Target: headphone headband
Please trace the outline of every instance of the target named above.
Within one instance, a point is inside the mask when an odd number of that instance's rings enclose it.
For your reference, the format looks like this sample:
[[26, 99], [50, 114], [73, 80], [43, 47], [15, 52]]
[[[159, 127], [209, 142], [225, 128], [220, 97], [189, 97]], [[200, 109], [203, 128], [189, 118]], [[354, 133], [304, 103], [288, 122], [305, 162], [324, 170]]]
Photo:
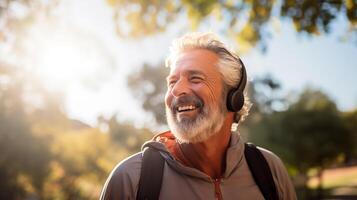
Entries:
[[247, 83], [247, 76], [245, 66], [241, 59], [239, 57], [238, 59], [241, 65], [241, 79], [238, 85], [237, 90], [238, 91], [242, 93], [244, 92], [245, 87]]

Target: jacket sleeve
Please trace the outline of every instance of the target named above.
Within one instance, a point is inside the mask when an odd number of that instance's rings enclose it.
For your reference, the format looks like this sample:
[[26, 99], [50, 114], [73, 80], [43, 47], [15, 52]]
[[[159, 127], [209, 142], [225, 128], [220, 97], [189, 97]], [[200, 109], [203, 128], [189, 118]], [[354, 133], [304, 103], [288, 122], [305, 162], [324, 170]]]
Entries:
[[135, 155], [128, 158], [117, 165], [111, 173], [107, 179], [105, 183], [101, 193], [100, 200], [135, 200], [140, 176], [141, 162], [141, 153]]

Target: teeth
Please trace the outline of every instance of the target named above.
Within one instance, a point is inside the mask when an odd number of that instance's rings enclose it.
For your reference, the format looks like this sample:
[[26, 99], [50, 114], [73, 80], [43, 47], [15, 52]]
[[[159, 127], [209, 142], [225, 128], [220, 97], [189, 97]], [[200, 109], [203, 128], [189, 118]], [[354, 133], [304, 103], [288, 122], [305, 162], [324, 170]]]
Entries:
[[178, 111], [182, 111], [191, 110], [195, 109], [196, 107], [192, 105], [188, 105], [190, 106], [180, 106], [178, 107]]

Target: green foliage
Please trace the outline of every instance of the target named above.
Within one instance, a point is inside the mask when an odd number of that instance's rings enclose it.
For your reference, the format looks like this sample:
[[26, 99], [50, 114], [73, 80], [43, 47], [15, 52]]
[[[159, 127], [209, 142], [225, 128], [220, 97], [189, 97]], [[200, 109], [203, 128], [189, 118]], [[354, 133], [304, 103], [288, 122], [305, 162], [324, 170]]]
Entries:
[[356, 33], [357, 17], [356, 11], [357, 5], [356, 1], [351, 0], [345, 1], [340, 0], [332, 1], [283, 0], [279, 1], [271, 0], [255, 0], [233, 1], [229, 0], [221, 1], [210, 1], [197, 0], [189, 1], [185, 0], [179, 1], [160, 0], [152, 1], [147, 1], [107, 0], [108, 4], [113, 7], [115, 13], [114, 17], [117, 31], [120, 36], [134, 37], [141, 37], [151, 35], [163, 31], [179, 18], [184, 16], [188, 19], [188, 23], [192, 29], [196, 29], [201, 25], [213, 19], [212, 16], [221, 24], [225, 27], [221, 32], [236, 40], [241, 51], [247, 50], [258, 45], [265, 49], [265, 45], [270, 33], [267, 27], [276, 19], [288, 19], [292, 21], [297, 33], [304, 33], [313, 36], [331, 32], [331, 25], [336, 19], [339, 14], [345, 16], [350, 25], [349, 32]]
[[[186, 18], [186, 26], [192, 30], [199, 28], [200, 26], [214, 21], [223, 25], [221, 32], [236, 41], [241, 52], [248, 50], [254, 47], [259, 47], [264, 51], [266, 48], [266, 42], [269, 38], [272, 30], [268, 28], [279, 19], [288, 19], [285, 21], [291, 21], [294, 26], [297, 33], [303, 33], [310, 36], [315, 36], [323, 34], [327, 34], [331, 32], [331, 26], [336, 20], [338, 16], [343, 16], [348, 22], [350, 26], [343, 36], [347, 39], [353, 40], [353, 34], [357, 35], [357, 3], [353, 0], [316, 1], [298, 0], [248, 0], [238, 1], [226, 0], [222, 1], [204, 0], [183, 0], [179, 1], [159, 0], [144, 1], [140, 0], [102, 0], [112, 7], [114, 12], [113, 17], [115, 27], [117, 34], [121, 37], [134, 38], [150, 36], [164, 31], [180, 19]], [[24, 0], [7, 0], [0, 8], [0, 18], [5, 28], [0, 30], [0, 41], [6, 40], [9, 33], [15, 32], [19, 35], [25, 36], [27, 27], [36, 20], [37, 16], [51, 15], [51, 11], [55, 8], [60, 1], [44, 1], [36, 0], [32, 1]], [[20, 14], [15, 12], [11, 13], [14, 7], [24, 11]]]
[[134, 153], [140, 151], [143, 143], [149, 140], [153, 137], [153, 135], [150, 130], [149, 130], [145, 128], [135, 128], [132, 123], [126, 122], [119, 122], [116, 120], [116, 116], [114, 114], [109, 120], [105, 120], [103, 117], [101, 120], [101, 124], [106, 124], [109, 130], [108, 131], [109, 136], [113, 143], [114, 143], [118, 146], [132, 153]]
[[[297, 102], [291, 104], [286, 111], [276, 112], [269, 114], [263, 114], [259, 121], [250, 125], [250, 137], [254, 142], [270, 149], [281, 157], [287, 164], [292, 172], [296, 175], [300, 174], [306, 176], [309, 170], [314, 168], [320, 170], [324, 169], [332, 164], [336, 164], [341, 163], [341, 156], [344, 157], [346, 152], [353, 148], [353, 144], [350, 132], [346, 128], [340, 113], [337, 109], [335, 104], [324, 94], [319, 91], [315, 91], [307, 88], [300, 96]], [[304, 183], [306, 187], [306, 177]]]
[[[293, 20], [296, 30], [300, 32], [306, 32], [310, 34], [319, 34], [320, 32], [324, 32], [328, 33], [330, 30], [330, 25], [332, 20], [336, 19], [337, 15], [342, 8], [346, 9], [346, 4], [342, 0], [326, 1], [304, 1], [292, 0], [288, 0], [283, 2], [282, 9], [281, 7], [282, 16], [290, 18]], [[357, 16], [351, 16], [350, 21], [352, 25], [357, 18]], [[352, 4], [356, 4], [355, 2]]]
[[129, 154], [125, 149], [119, 148], [113, 144], [107, 134], [103, 134], [98, 130], [90, 127], [77, 130], [70, 129], [69, 131], [58, 134], [55, 135], [55, 139], [51, 147], [54, 158], [51, 164], [51, 174], [46, 181], [46, 187], [45, 189], [46, 199], [97, 199], [102, 185], [106, 177], [115, 164]]

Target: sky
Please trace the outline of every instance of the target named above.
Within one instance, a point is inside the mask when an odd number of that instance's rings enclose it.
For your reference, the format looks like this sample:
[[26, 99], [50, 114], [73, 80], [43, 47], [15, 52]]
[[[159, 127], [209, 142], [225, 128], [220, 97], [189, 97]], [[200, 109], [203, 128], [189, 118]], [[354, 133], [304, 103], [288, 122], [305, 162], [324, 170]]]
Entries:
[[[120, 38], [115, 34], [112, 16], [112, 8], [105, 4], [105, 0], [64, 0], [56, 10], [56, 19], [49, 23], [45, 17], [32, 28], [27, 46], [29, 53], [28, 58], [22, 60], [34, 67], [33, 72], [38, 74], [43, 80], [46, 87], [51, 90], [59, 90], [64, 93], [65, 109], [70, 117], [94, 125], [98, 116], [102, 115], [108, 117], [116, 113], [119, 119], [133, 121], [137, 126], [150, 125], [153, 116], [144, 115], [140, 107], [140, 101], [132, 95], [127, 87], [126, 76], [131, 73], [135, 73], [144, 62], [154, 64], [161, 63], [167, 55], [169, 46], [172, 40], [184, 31], [184, 26], [179, 22], [169, 28], [167, 32], [148, 38], [128, 41]], [[319, 89], [328, 94], [337, 104], [340, 110], [349, 110], [357, 107], [357, 44], [339, 41], [342, 31], [348, 28], [341, 17], [333, 27], [334, 33], [326, 36], [310, 37], [295, 34], [291, 23], [282, 22], [278, 31], [274, 31], [273, 37], [267, 41], [268, 50], [265, 54], [258, 50], [254, 50], [241, 56], [246, 66], [249, 79], [266, 74], [270, 74], [283, 85], [283, 91], [297, 93], [307, 86]], [[210, 25], [206, 25], [208, 30]]]

